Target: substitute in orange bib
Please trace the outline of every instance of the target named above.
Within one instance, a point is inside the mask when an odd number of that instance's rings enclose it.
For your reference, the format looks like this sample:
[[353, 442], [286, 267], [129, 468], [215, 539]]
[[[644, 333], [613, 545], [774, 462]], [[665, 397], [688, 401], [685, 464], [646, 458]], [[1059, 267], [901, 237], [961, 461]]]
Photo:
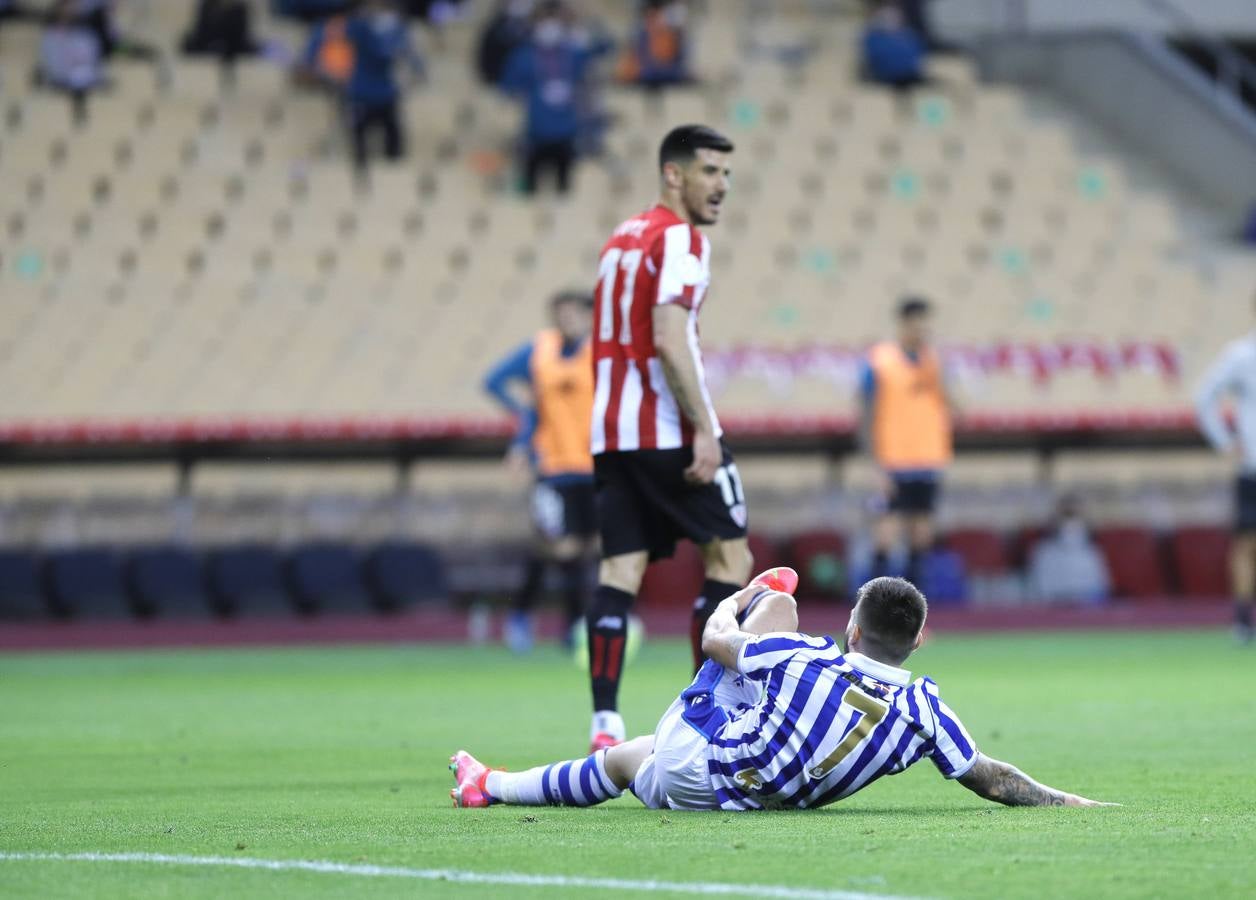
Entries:
[[875, 344], [868, 352], [861, 379], [861, 440], [878, 468], [882, 506], [875, 537], [874, 577], [893, 574], [892, 558], [906, 527], [909, 549], [906, 576], [915, 583], [920, 583], [922, 559], [934, 542], [933, 518], [943, 473], [953, 457], [952, 423], [958, 408], [949, 377], [937, 352], [930, 344], [931, 306], [927, 300], [913, 297], [902, 301], [898, 309], [898, 339]]
[[590, 440], [590, 423], [593, 404], [593, 369], [590, 342], [591, 298], [582, 292], [563, 292], [551, 300], [552, 324], [499, 363], [486, 377], [484, 388], [518, 419], [519, 428], [506, 456], [506, 465], [515, 475], [535, 471], [535, 485], [532, 496], [532, 518], [536, 537], [506, 630], [506, 641], [515, 652], [527, 652], [533, 643], [532, 611], [544, 586], [547, 568], [556, 566], [560, 574], [566, 617], [565, 642], [570, 642], [573, 627], [583, 616], [597, 534]]

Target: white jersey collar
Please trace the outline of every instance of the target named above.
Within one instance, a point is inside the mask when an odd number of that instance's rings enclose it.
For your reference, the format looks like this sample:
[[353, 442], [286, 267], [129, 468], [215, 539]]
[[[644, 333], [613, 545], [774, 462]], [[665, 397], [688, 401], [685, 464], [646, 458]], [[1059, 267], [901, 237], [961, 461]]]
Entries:
[[856, 652], [843, 654], [844, 658], [853, 668], [882, 682], [904, 687], [908, 686], [912, 680], [910, 671], [883, 663]]

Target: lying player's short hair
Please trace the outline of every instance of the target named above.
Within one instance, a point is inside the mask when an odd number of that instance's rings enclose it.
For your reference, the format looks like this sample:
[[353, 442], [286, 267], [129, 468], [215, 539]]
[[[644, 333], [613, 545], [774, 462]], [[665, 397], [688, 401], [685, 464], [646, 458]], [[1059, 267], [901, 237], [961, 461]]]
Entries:
[[904, 298], [900, 301], [898, 309], [898, 316], [900, 320], [904, 320], [927, 315], [932, 311], [932, 304], [924, 297], [913, 296]]
[[667, 163], [672, 162], [683, 165], [692, 161], [699, 149], [709, 149], [727, 153], [734, 150], [734, 143], [723, 135], [708, 126], [693, 124], [674, 127], [661, 142], [659, 153], [659, 164], [660, 172]]
[[894, 577], [878, 577], [867, 582], [858, 591], [856, 597], [856, 621], [862, 632], [864, 642], [882, 655], [900, 662], [909, 656], [927, 616], [927, 602], [923, 594], [909, 581]]

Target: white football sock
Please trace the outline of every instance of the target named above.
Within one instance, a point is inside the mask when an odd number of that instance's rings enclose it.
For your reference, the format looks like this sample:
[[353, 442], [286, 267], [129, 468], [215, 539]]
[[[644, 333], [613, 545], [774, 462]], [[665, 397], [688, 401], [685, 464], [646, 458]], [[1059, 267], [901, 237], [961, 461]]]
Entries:
[[601, 750], [582, 760], [573, 760], [535, 768], [519, 773], [492, 771], [485, 778], [485, 788], [491, 797], [507, 804], [537, 806], [548, 805], [591, 806], [621, 795], [622, 791], [614, 785], [604, 769], [607, 750]]
[[594, 712], [591, 724], [590, 741], [599, 734], [607, 734], [619, 741], [626, 740], [626, 727], [622, 716], [616, 711], [603, 710]]

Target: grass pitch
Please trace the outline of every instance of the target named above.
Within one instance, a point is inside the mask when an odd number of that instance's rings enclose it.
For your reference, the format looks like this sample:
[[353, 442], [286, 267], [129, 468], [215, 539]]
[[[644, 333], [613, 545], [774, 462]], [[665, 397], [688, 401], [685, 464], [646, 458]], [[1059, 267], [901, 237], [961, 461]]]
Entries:
[[[0, 853], [130, 852], [277, 860], [303, 859], [411, 868], [765, 885], [919, 897], [1246, 897], [1256, 895], [1256, 654], [1219, 633], [1172, 634], [936, 637], [912, 662], [915, 672], [932, 674], [981, 747], [1055, 786], [1126, 804], [1120, 809], [1009, 809], [991, 805], [939, 777], [928, 762], [820, 812], [736, 814], [649, 811], [627, 797], [590, 810], [504, 808], [465, 811], [449, 808], [447, 756], [461, 745], [493, 764], [516, 768], [583, 754], [588, 724], [584, 675], [554, 650], [517, 660], [501, 650], [433, 647], [64, 654], [0, 657]], [[434, 882], [337, 874], [120, 862], [0, 859], [0, 897], [414, 896], [443, 898], [588, 896], [590, 889]], [[632, 730], [648, 730], [687, 678], [686, 649], [677, 641], [652, 641], [626, 674], [624, 711]]]

